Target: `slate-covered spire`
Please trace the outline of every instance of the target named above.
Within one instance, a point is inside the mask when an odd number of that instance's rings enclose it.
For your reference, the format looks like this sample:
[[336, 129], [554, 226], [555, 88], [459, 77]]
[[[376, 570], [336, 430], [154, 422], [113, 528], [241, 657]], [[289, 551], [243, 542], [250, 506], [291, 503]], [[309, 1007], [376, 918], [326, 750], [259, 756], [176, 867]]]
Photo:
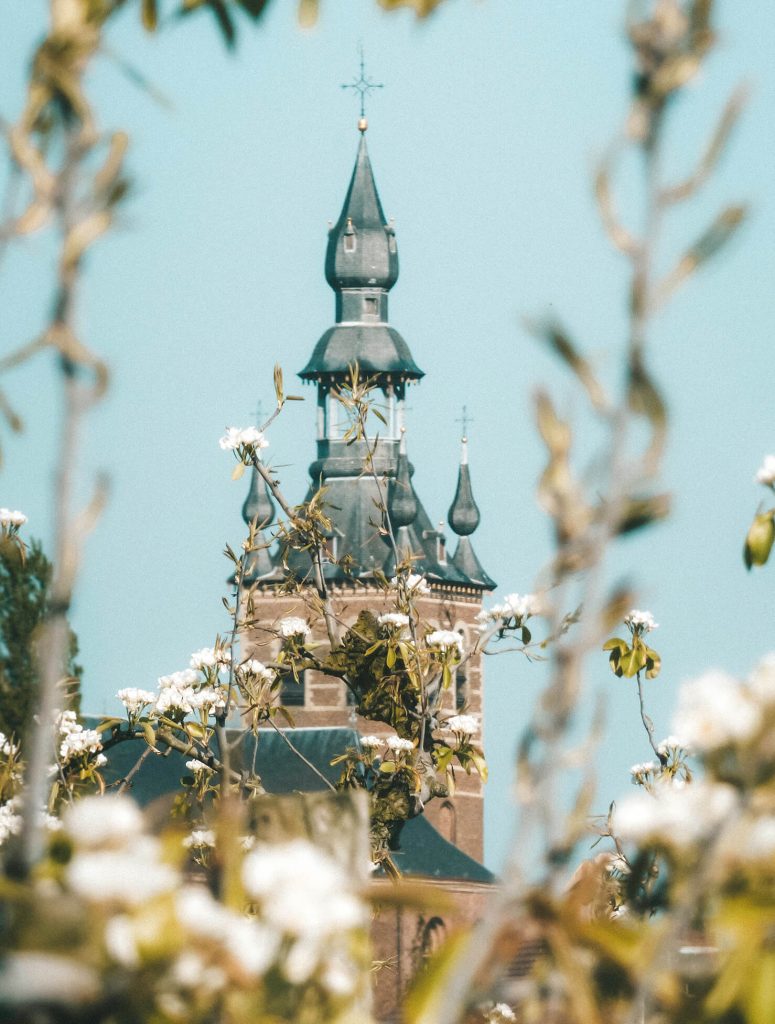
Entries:
[[350, 288], [379, 288], [388, 291], [396, 283], [399, 271], [397, 247], [393, 226], [387, 224], [377, 190], [365, 140], [365, 132], [361, 132], [356, 160], [350, 183], [339, 219], [329, 233], [325, 265], [326, 277], [331, 287], [337, 291]]
[[339, 219], [329, 232], [325, 264], [326, 279], [336, 294], [336, 323], [320, 338], [307, 365], [299, 375], [302, 379], [326, 385], [344, 379], [356, 361], [364, 373], [375, 378], [379, 387], [419, 379], [423, 376], [401, 334], [388, 323], [388, 293], [398, 279], [398, 254], [394, 229], [386, 220], [378, 194], [365, 140], [365, 120], [360, 124], [361, 134], [355, 165]]
[[251, 481], [249, 491], [242, 508], [242, 517], [247, 525], [256, 520], [259, 529], [265, 529], [274, 521], [275, 515], [274, 503], [268, 486], [254, 466], [251, 472]]
[[418, 504], [412, 486], [406, 446], [406, 433], [402, 430], [395, 478], [391, 481], [388, 502], [388, 511], [392, 525], [395, 530], [410, 526], [417, 518]]
[[[256, 542], [267, 544], [269, 538], [260, 536], [274, 521], [276, 511], [269, 487], [253, 466], [249, 491], [242, 508], [242, 518], [248, 526], [255, 521], [260, 532]], [[263, 546], [247, 555], [244, 582], [253, 582], [273, 574], [277, 568], [267, 545]]]
[[461, 444], [461, 458], [456, 493], [448, 513], [448, 522], [454, 532], [460, 536], [468, 536], [475, 531], [480, 521], [480, 512], [473, 497], [468, 462], [467, 438], [463, 436]]
[[452, 529], [459, 537], [458, 545], [452, 560], [454, 566], [475, 584], [487, 590], [495, 589], [496, 584], [484, 570], [475, 553], [469, 537], [476, 529], [480, 521], [480, 512], [473, 497], [468, 460], [467, 438], [463, 436], [461, 443], [461, 458], [456, 493], [448, 513], [448, 521]]

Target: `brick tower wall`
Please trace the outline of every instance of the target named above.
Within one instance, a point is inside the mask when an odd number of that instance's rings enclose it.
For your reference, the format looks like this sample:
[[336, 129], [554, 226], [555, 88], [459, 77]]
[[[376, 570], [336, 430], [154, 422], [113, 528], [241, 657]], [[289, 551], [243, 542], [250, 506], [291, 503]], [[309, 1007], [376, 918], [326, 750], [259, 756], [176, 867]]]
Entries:
[[[475, 772], [470, 775], [456, 768], [456, 793], [451, 798], [431, 800], [425, 809], [428, 819], [442, 835], [480, 863], [483, 858], [483, 794], [481, 780]], [[356, 727], [361, 734], [383, 735], [391, 731], [387, 726], [360, 718], [348, 703], [348, 690], [343, 682], [308, 670], [303, 681], [304, 705], [293, 706], [287, 701], [297, 727]], [[258, 624], [249, 630], [242, 642], [240, 660], [253, 657], [266, 662], [275, 658], [279, 643], [270, 631], [285, 616], [307, 617], [304, 602], [298, 595], [283, 595], [270, 588], [257, 589], [252, 594], [254, 619]], [[419, 617], [433, 628], [462, 631], [467, 647], [475, 638], [475, 616], [481, 607], [481, 592], [474, 590], [437, 590], [429, 596], [417, 600]], [[392, 609], [385, 594], [375, 587], [336, 586], [330, 590], [338, 620], [348, 625], [354, 623], [362, 609], [376, 614]], [[465, 695], [466, 709], [482, 721], [483, 703], [481, 654], [468, 660], [442, 698], [444, 710], [455, 714], [458, 689]], [[324, 632], [317, 628], [311, 637], [324, 651], [328, 643]], [[302, 689], [289, 682], [287, 695], [299, 697]], [[484, 740], [481, 734], [474, 738], [478, 745]]]

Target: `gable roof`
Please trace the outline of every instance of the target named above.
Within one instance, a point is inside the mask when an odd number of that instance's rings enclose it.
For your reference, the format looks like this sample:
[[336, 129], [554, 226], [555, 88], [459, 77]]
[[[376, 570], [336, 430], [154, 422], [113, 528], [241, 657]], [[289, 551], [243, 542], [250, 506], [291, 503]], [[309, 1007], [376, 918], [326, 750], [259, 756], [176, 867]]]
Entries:
[[[249, 730], [228, 730], [228, 736], [233, 741], [240, 733], [244, 739], [232, 751], [232, 764], [237, 771], [253, 764], [254, 754], [256, 770], [266, 791], [273, 794], [322, 791], [327, 787], [317, 773], [290, 748], [286, 740], [332, 784], [339, 779], [339, 767], [331, 765], [330, 761], [349, 747], [360, 745], [357, 730], [340, 727], [326, 728], [299, 728], [287, 730], [260, 729], [256, 739]], [[489, 870], [442, 837], [423, 815], [408, 821], [400, 833], [399, 848], [391, 854], [397, 866], [405, 876], [492, 883], [495, 877]], [[189, 757], [174, 750], [148, 756], [132, 780], [131, 794], [143, 808], [163, 797], [168, 797], [178, 790], [181, 777], [190, 774], [184, 765]], [[146, 747], [143, 739], [133, 739], [118, 744], [109, 751], [109, 762], [103, 772], [108, 785], [121, 780], [134, 766]], [[93, 728], [100, 719], [91, 715], [85, 721]]]

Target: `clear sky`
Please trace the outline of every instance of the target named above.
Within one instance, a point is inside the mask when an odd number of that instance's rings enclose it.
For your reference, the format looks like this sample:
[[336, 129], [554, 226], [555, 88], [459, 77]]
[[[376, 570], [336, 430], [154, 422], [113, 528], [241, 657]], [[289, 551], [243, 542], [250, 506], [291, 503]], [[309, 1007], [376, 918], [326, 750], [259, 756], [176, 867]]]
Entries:
[[[469, 409], [472, 476], [483, 519], [474, 541], [482, 563], [504, 591], [527, 591], [550, 551], [548, 525], [533, 496], [543, 457], [531, 420], [531, 393], [547, 381], [566, 410], [582, 408], [573, 384], [522, 329], [521, 317], [554, 311], [609, 376], [615, 371], [624, 333], [626, 266], [605, 242], [591, 199], [591, 172], [625, 111], [628, 68], [620, 0], [451, 0], [423, 25], [406, 13], [385, 16], [368, 0], [323, 0], [319, 27], [300, 32], [292, 0], [275, 0], [260, 29], [245, 23], [236, 55], [226, 54], [209, 17], [200, 16], [148, 38], [134, 13], [123, 15], [110, 36], [111, 51], [140, 70], [170, 102], [162, 107], [131, 83], [109, 56], [100, 60], [88, 83], [103, 129], [127, 129], [134, 191], [117, 230], [93, 251], [82, 296], [81, 321], [87, 339], [112, 366], [111, 394], [91, 419], [83, 463], [83, 493], [98, 468], [111, 476], [111, 503], [88, 548], [72, 621], [81, 641], [86, 708], [114, 712], [113, 692], [125, 685], [151, 686], [224, 628], [225, 542], [239, 543], [245, 484], [230, 482], [231, 462], [216, 446], [225, 425], [254, 422], [257, 401], [272, 402], [271, 367], [279, 359], [288, 379], [304, 365], [318, 337], [333, 321], [333, 296], [322, 275], [327, 223], [338, 216], [357, 148], [356, 101], [338, 87], [356, 74], [359, 42], [366, 48], [369, 75], [386, 84], [369, 102], [369, 148], [383, 205], [396, 224], [402, 275], [391, 296], [391, 318], [428, 376], [410, 395], [409, 442], [417, 488], [431, 517], [444, 518], [456, 484], [460, 406]], [[671, 404], [671, 432], [664, 483], [676, 493], [672, 520], [618, 549], [613, 571], [635, 582], [661, 627], [654, 637], [665, 667], [648, 696], [659, 734], [665, 734], [680, 680], [712, 664], [744, 673], [773, 643], [774, 566], [748, 576], [740, 560], [743, 536], [763, 492], [751, 480], [765, 453], [775, 450], [773, 339], [775, 19], [769, 0], [722, 0], [719, 5], [720, 46], [675, 114], [668, 168], [685, 173], [731, 88], [743, 77], [753, 85], [751, 102], [718, 174], [699, 202], [677, 216], [665, 239], [664, 267], [727, 201], [750, 200], [752, 218], [723, 256], [682, 291], [653, 327], [651, 362]], [[51, 364], [45, 357], [4, 380], [28, 428], [21, 438], [4, 437], [0, 503], [27, 511], [30, 532], [49, 542], [54, 433], [59, 409]], [[487, 861], [498, 868], [511, 835], [512, 751], [543, 679], [542, 668], [503, 656], [486, 665], [486, 744], [492, 772], [486, 803]], [[46, 317], [53, 269], [52, 242], [41, 234], [15, 245], [0, 269], [0, 320], [4, 353], [32, 337]], [[600, 760], [598, 809], [627, 789], [629, 764], [648, 757], [632, 685], [613, 679], [603, 654], [590, 660], [586, 701], [603, 692], [609, 724]], [[0, 0], [0, 114], [12, 120], [20, 106], [24, 67], [46, 16], [44, 0]], [[271, 454], [288, 495], [300, 500], [314, 451], [314, 402], [291, 405], [271, 433]], [[625, 182], [622, 206], [636, 194]]]

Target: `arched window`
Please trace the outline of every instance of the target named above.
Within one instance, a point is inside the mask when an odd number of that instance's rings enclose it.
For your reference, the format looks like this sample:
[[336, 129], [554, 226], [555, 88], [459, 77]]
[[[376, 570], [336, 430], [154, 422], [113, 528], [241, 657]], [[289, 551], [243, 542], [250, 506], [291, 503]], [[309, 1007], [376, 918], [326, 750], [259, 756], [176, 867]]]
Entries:
[[305, 671], [298, 672], [298, 683], [294, 678], [292, 673], [289, 673], [283, 677], [280, 695], [280, 704], [289, 707], [303, 707], [305, 704]]
[[451, 843], [456, 844], [456, 809], [453, 803], [449, 800], [445, 800], [441, 805], [439, 810], [438, 829], [441, 835]]
[[422, 962], [426, 960], [442, 945], [446, 938], [446, 926], [443, 920], [439, 917], [433, 917], [425, 925], [422, 932], [420, 947], [420, 954]]

